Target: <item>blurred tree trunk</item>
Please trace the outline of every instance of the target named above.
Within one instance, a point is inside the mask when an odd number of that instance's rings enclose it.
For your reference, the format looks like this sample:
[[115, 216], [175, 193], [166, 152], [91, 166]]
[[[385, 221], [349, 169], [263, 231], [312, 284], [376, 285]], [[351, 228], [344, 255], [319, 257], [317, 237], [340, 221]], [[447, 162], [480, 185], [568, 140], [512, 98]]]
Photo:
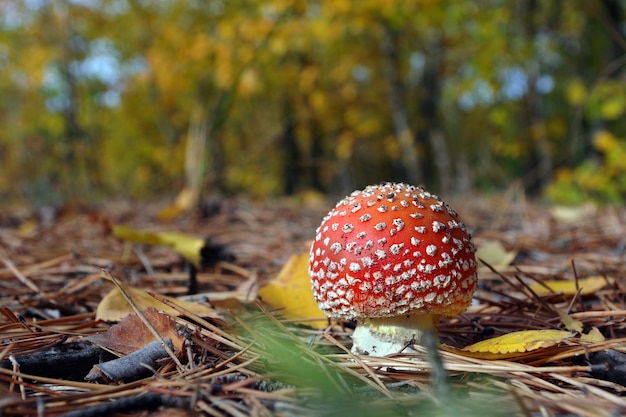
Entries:
[[456, 168], [456, 172], [454, 184], [452, 192], [459, 194], [464, 194], [468, 193], [472, 189], [474, 185], [473, 180], [473, 175], [471, 165], [468, 156], [468, 152], [461, 152], [457, 158]]
[[[85, 162], [86, 152], [80, 152], [80, 148], [87, 149], [87, 144], [80, 143], [86, 140], [87, 136], [79, 121], [80, 98], [78, 88], [79, 81], [75, 71], [72, 67], [78, 59], [81, 41], [70, 22], [72, 21], [67, 1], [46, 3], [42, 11], [45, 23], [49, 28], [48, 32], [54, 48], [60, 51], [60, 58], [56, 65], [62, 80], [60, 103], [62, 107], [61, 112], [63, 122], [62, 147], [63, 169], [61, 173], [63, 192], [69, 200], [74, 202], [85, 201], [87, 175]], [[55, 7], [57, 19], [55, 18]]]
[[410, 126], [408, 118], [408, 113], [402, 92], [406, 89], [398, 71], [399, 61], [397, 42], [398, 34], [387, 22], [382, 22], [381, 27], [381, 37], [380, 42], [383, 58], [382, 66], [384, 78], [387, 85], [388, 101], [391, 114], [394, 131], [400, 147], [402, 165], [405, 172], [406, 181], [412, 184], [421, 184], [423, 180], [421, 169], [421, 163], [417, 148], [414, 140], [415, 136]]
[[[527, 136], [530, 141], [530, 157], [527, 163], [525, 183], [526, 190], [532, 193], [538, 193], [550, 181], [553, 168], [552, 154], [545, 126], [546, 122], [541, 98], [537, 90], [537, 83], [540, 73], [539, 63], [536, 61], [527, 66], [527, 89], [524, 101], [524, 113], [527, 126]], [[537, 11], [537, 0], [526, 0], [523, 12], [525, 17], [524, 21], [524, 34], [526, 38], [526, 42], [534, 48], [536, 43], [537, 29], [535, 22], [535, 15]], [[536, 51], [533, 56], [539, 56]]]
[[287, 195], [291, 195], [295, 193], [299, 185], [300, 174], [298, 169], [300, 157], [296, 139], [296, 128], [294, 108], [291, 98], [285, 98], [283, 105], [283, 128], [280, 140], [281, 163], [283, 186], [283, 192]]
[[441, 93], [440, 75], [443, 58], [443, 48], [441, 44], [441, 37], [437, 35], [430, 43], [429, 53], [426, 58], [425, 66], [421, 86], [421, 96], [419, 102], [419, 111], [420, 123], [416, 133], [417, 142], [428, 142], [432, 155], [432, 160], [437, 172], [436, 178], [428, 179], [433, 184], [438, 183], [438, 192], [445, 195], [452, 191], [453, 171], [447, 142], [443, 130], [440, 126], [439, 112]]
[[[329, 173], [324, 171], [328, 169], [323, 144], [324, 143], [323, 126], [322, 122], [315, 117], [312, 117], [308, 122], [310, 135], [309, 142], [309, 160], [307, 164], [309, 168], [307, 175], [309, 185], [312, 189], [320, 191], [328, 191], [335, 184], [332, 184], [330, 188], [325, 180], [332, 177]], [[341, 175], [339, 175], [339, 182], [341, 182]]]
[[66, 90], [66, 102], [62, 113], [64, 122], [64, 157], [66, 169], [65, 190], [71, 200], [76, 201], [78, 196], [75, 194], [80, 193], [81, 171], [79, 168], [79, 159], [76, 154], [78, 143], [84, 135], [78, 121], [78, 113], [79, 103], [78, 94], [75, 77], [70, 69], [71, 61], [71, 47], [67, 42], [63, 47], [63, 61], [59, 64]]
[[180, 202], [181, 206], [187, 205], [187, 208], [196, 207], [199, 202], [202, 186], [202, 182], [205, 165], [206, 141], [206, 133], [207, 129], [206, 120], [202, 107], [196, 103], [191, 112], [185, 152], [185, 187], [179, 198], [187, 198], [187, 202]]
[[527, 172], [525, 184], [527, 190], [531, 193], [536, 193], [540, 191], [550, 182], [553, 169], [553, 160], [549, 140], [546, 135], [545, 124], [546, 123], [543, 111], [542, 101], [539, 96], [536, 86], [537, 80], [537, 74], [530, 72], [528, 75], [528, 87], [524, 102], [524, 109], [525, 116], [528, 126], [528, 135], [531, 142], [531, 154], [526, 171]]

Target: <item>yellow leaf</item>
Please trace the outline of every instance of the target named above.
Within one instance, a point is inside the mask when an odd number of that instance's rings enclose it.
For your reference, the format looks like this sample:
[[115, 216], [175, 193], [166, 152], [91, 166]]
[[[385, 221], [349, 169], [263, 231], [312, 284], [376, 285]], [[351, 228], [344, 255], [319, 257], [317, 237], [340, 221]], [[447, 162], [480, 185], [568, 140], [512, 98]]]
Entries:
[[[96, 319], [108, 321], [118, 321], [130, 314], [135, 312], [117, 287], [116, 287], [102, 299], [97, 308], [96, 315]], [[180, 315], [177, 311], [151, 296], [147, 291], [121, 284], [125, 292], [135, 303], [140, 310], [144, 310], [150, 307], [154, 308], [164, 313], [175, 316]], [[220, 315], [215, 310], [205, 303], [201, 303], [179, 300], [172, 297], [161, 296], [164, 298], [199, 316], [221, 319]]]
[[122, 225], [113, 225], [113, 235], [118, 238], [136, 243], [141, 243], [151, 245], [158, 245], [169, 246], [175, 251], [197, 267], [201, 266], [201, 250], [207, 242], [203, 239], [193, 236], [180, 233], [170, 232], [149, 232], [141, 231]]
[[137, 230], [124, 225], [114, 225], [112, 228], [113, 236], [119, 239], [125, 240], [130, 242], [147, 244], [148, 245], [161, 245], [161, 240], [157, 233], [148, 232], [142, 231]]
[[[577, 291], [575, 280], [547, 280], [542, 282], [542, 284], [536, 283], [529, 285], [529, 288], [539, 295], [545, 295], [553, 293], [563, 294], [565, 296], [571, 296], [575, 295]], [[601, 276], [591, 276], [578, 280], [578, 285], [581, 291], [581, 295], [587, 295], [592, 294], [601, 289], [606, 285], [612, 281], [608, 278]]]
[[36, 235], [38, 227], [39, 226], [37, 221], [32, 219], [24, 222], [20, 225], [17, 231], [18, 236], [28, 238], [28, 237], [32, 237]]
[[566, 96], [568, 101], [571, 105], [576, 106], [583, 104], [587, 97], [587, 91], [585, 86], [580, 79], [575, 79], [569, 83], [566, 88]]
[[594, 134], [593, 139], [593, 144], [596, 149], [602, 152], [607, 153], [616, 149], [620, 147], [620, 141], [615, 135], [610, 132], [606, 130], [601, 130]]
[[180, 233], [166, 232], [158, 233], [158, 235], [161, 239], [163, 245], [169, 246], [173, 248], [173, 250], [186, 259], [191, 262], [197, 267], [199, 267], [201, 263], [201, 250], [205, 244], [205, 240], [200, 238]]
[[605, 338], [599, 330], [598, 328], [594, 327], [587, 333], [589, 334], [582, 334], [580, 338], [581, 338], [581, 341], [588, 343], [602, 342], [605, 341]]
[[462, 351], [500, 354], [504, 355], [519, 352], [521, 353], [556, 345], [566, 339], [572, 337], [572, 333], [568, 331], [554, 330], [526, 330], [511, 333], [498, 337], [482, 341], [466, 347]]
[[582, 333], [583, 329], [583, 325], [580, 321], [573, 318], [569, 315], [563, 311], [557, 310], [561, 320], [567, 330]]
[[614, 120], [619, 118], [623, 116], [626, 108], [626, 99], [620, 94], [611, 97], [603, 102], [600, 107], [601, 113], [604, 119], [610, 120]]
[[[593, 205], [575, 206], [557, 206], [550, 208], [551, 215], [557, 220], [563, 222], [577, 222], [592, 215], [595, 211], [595, 207]], [[564, 181], [569, 181], [572, 173], [562, 169], [559, 173]]]
[[157, 216], [157, 219], [162, 222], [168, 221], [176, 218], [192, 209], [197, 202], [197, 194], [188, 188], [184, 188], [179, 194], [173, 204], [167, 206], [161, 210]]
[[488, 264], [497, 269], [510, 265], [517, 255], [517, 250], [509, 251], [506, 250], [500, 241], [494, 240], [486, 241], [478, 246], [476, 254], [476, 258], [484, 261]]
[[[308, 273], [309, 256], [308, 252], [300, 255], [295, 255], [291, 257], [282, 269], [276, 278], [260, 289], [259, 294], [263, 301], [274, 308], [281, 309], [280, 312], [283, 316], [289, 319], [300, 320], [305, 324], [315, 328], [321, 328], [325, 327], [327, 320], [326, 316], [320, 311], [317, 304], [314, 299]], [[310, 321], [307, 319], [317, 319]]]

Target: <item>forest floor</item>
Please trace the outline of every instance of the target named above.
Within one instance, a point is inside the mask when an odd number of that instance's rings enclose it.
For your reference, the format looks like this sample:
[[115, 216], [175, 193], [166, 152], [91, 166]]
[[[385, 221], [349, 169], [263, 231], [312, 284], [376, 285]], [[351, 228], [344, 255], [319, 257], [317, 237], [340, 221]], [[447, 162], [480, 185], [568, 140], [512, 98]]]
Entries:
[[[277, 274], [292, 255], [304, 254], [330, 202], [305, 206], [286, 200], [269, 204], [254, 204], [239, 200], [224, 201], [209, 217], [195, 213], [164, 223], [156, 220], [161, 204], [112, 203], [97, 209], [0, 213], [0, 415], [112, 415], [304, 416], [519, 415], [565, 416], [574, 415], [608, 416], [626, 413], [626, 285], [626, 210], [611, 208], [556, 209], [529, 202], [517, 195], [451, 201], [471, 232], [485, 259], [479, 270], [480, 285], [471, 309], [457, 318], [441, 320], [438, 329], [450, 385], [445, 394], [432, 388], [426, 352], [383, 358], [356, 357], [349, 352], [351, 324], [332, 322], [320, 329], [283, 319], [280, 312], [258, 303], [254, 294]], [[117, 377], [95, 366], [106, 356], [101, 349], [121, 340], [130, 343], [143, 324], [95, 318], [104, 297], [115, 287], [112, 278], [125, 286], [176, 297], [187, 294], [190, 265], [169, 246], [128, 243], [113, 236], [113, 227], [120, 224], [147, 231], [183, 233], [204, 238], [211, 237], [235, 257], [197, 271], [198, 290], [209, 309], [198, 313], [177, 306], [161, 315], [167, 322], [146, 327], [172, 336], [173, 344], [165, 359], [154, 360], [145, 376]], [[463, 349], [475, 343], [525, 330], [536, 331], [472, 350]], [[150, 312], [138, 310], [139, 318], [152, 317]], [[116, 326], [117, 333], [104, 333]]]

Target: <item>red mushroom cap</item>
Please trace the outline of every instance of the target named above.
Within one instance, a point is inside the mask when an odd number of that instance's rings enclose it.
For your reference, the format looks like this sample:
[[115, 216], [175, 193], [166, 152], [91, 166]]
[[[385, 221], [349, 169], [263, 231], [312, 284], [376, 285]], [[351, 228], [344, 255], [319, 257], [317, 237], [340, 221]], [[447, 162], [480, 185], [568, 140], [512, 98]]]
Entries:
[[369, 186], [362, 191], [356, 191], [339, 202], [322, 221], [311, 248], [309, 270], [314, 296], [320, 308], [330, 317], [348, 320], [381, 317], [388, 317], [411, 313], [438, 314], [453, 316], [463, 312], [470, 304], [477, 282], [475, 250], [465, 226], [460, 220], [458, 214], [440, 199], [421, 188], [400, 183], [387, 183], [381, 185]]

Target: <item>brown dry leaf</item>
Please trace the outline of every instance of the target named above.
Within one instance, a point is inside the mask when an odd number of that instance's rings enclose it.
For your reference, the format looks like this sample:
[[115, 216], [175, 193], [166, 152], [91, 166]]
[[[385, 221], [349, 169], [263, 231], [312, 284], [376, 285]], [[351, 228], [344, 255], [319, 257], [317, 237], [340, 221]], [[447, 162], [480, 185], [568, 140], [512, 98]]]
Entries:
[[[576, 281], [572, 280], [547, 280], [540, 283], [536, 283], [529, 285], [529, 288], [539, 295], [545, 295], [553, 293], [561, 293], [565, 296], [573, 296], [577, 293]], [[581, 295], [588, 295], [593, 294], [611, 282], [611, 279], [601, 276], [590, 276], [578, 280], [578, 287], [581, 291]]]
[[[134, 311], [118, 288], [116, 287], [101, 300], [96, 311], [96, 319], [108, 321], [118, 321]], [[143, 290], [126, 285], [120, 284], [128, 296], [133, 299], [138, 308], [142, 310], [152, 307], [167, 314], [175, 316], [180, 315], [177, 311], [151, 296], [149, 293]], [[199, 316], [207, 318], [222, 319], [221, 315], [207, 304], [200, 302], [183, 301], [172, 297], [162, 296], [168, 300]]]
[[559, 330], [527, 330], [514, 332], [501, 336], [482, 341], [466, 347], [461, 350], [472, 353], [481, 353], [501, 355], [504, 357], [511, 357], [506, 355], [517, 353], [522, 353], [557, 345], [561, 342], [572, 337], [572, 332]]
[[[154, 335], [136, 314], [130, 314], [118, 323], [110, 328], [105, 332], [88, 336], [85, 339], [95, 344], [112, 350], [122, 354], [128, 354], [140, 349], [155, 340]], [[169, 315], [161, 313], [155, 308], [151, 307], [143, 311], [145, 317], [159, 334], [163, 338], [169, 338], [172, 340], [175, 350], [179, 351], [182, 347], [183, 339], [176, 329], [176, 323]]]
[[309, 256], [308, 252], [297, 255], [293, 255], [284, 266], [277, 277], [260, 289], [259, 294], [263, 301], [274, 308], [280, 309], [280, 314], [289, 319], [300, 321], [306, 320], [305, 324], [315, 328], [324, 328], [327, 322], [327, 318], [319, 309], [317, 304], [314, 300], [308, 273]]

